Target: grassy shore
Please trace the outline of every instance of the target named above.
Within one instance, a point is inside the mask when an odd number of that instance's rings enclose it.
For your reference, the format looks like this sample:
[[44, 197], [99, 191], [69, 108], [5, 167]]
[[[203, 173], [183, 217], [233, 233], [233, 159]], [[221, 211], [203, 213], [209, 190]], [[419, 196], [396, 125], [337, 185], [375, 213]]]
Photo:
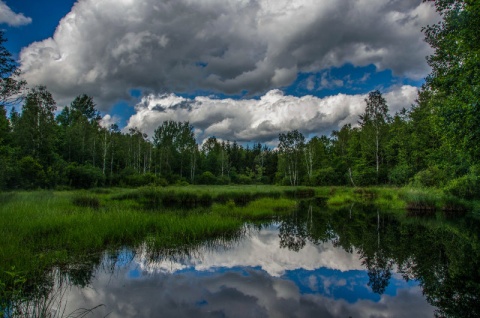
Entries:
[[26, 273], [30, 276], [32, 272], [41, 273], [52, 267], [70, 263], [76, 255], [100, 252], [108, 248], [114, 249], [123, 246], [134, 247], [147, 241], [156, 248], [173, 249], [191, 246], [222, 236], [233, 237], [239, 233], [244, 222], [271, 219], [280, 214], [287, 213], [295, 209], [296, 201], [288, 198], [279, 198], [281, 194], [277, 189], [265, 189], [259, 191], [255, 187], [225, 188], [223, 192], [219, 188], [194, 187], [188, 188], [99, 189], [88, 191], [44, 191], [0, 193], [0, 269], [0, 280], [5, 281], [5, 271], [13, 267], [18, 271]]

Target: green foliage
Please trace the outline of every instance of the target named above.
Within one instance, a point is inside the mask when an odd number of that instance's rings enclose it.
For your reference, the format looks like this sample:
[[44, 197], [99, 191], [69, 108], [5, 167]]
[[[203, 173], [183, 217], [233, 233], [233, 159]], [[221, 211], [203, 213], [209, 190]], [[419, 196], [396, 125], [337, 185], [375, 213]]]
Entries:
[[441, 207], [442, 200], [442, 196], [441, 192], [432, 190], [427, 190], [409, 189], [411, 190], [402, 191], [399, 196], [403, 200], [406, 202], [406, 209], [410, 211], [414, 211], [427, 212], [430, 216], [437, 209]]
[[438, 12], [442, 15], [443, 20], [436, 24], [427, 26], [424, 30], [426, 40], [435, 50], [434, 54], [428, 57], [428, 62], [432, 69], [431, 73], [427, 78], [427, 87], [432, 91], [435, 110], [439, 115], [441, 126], [456, 149], [470, 155], [472, 161], [480, 155], [480, 114], [479, 110], [480, 64], [480, 35], [478, 31], [480, 27], [480, 5], [479, 1], [436, 0], [435, 4]]
[[67, 175], [69, 183], [72, 187], [79, 188], [91, 188], [101, 186], [105, 183], [105, 177], [102, 173], [101, 169], [90, 165], [80, 165], [72, 164], [67, 167]]
[[400, 186], [408, 184], [412, 175], [411, 167], [406, 164], [400, 164], [391, 169], [389, 173], [388, 178], [391, 184]]
[[428, 168], [417, 173], [413, 178], [413, 185], [417, 187], [440, 187], [444, 185], [447, 180], [447, 176], [445, 170], [437, 166], [432, 166]]
[[205, 171], [198, 177], [197, 182], [197, 183], [201, 184], [210, 185], [217, 184], [217, 178], [209, 171]]
[[314, 175], [314, 184], [312, 185], [318, 186], [337, 185], [341, 184], [343, 178], [340, 178], [337, 171], [332, 167], [327, 167], [315, 170]]
[[0, 280], [0, 316], [3, 317], [5, 316], [10, 317], [20, 316], [22, 311], [19, 311], [18, 304], [21, 303], [24, 297], [24, 290], [27, 279], [24, 273], [21, 272], [16, 269], [14, 265], [9, 270], [5, 270], [3, 275], [0, 277], [4, 277], [5, 281]]
[[474, 173], [470, 173], [463, 176], [449, 181], [447, 185], [446, 185], [444, 189], [446, 193], [450, 194], [459, 198], [468, 199], [466, 200], [480, 199], [480, 180], [479, 176]]
[[[18, 78], [20, 74], [17, 63], [14, 59], [9, 51], [5, 48], [4, 44], [6, 41], [4, 34], [4, 30], [0, 30], [0, 110], [7, 104], [11, 104], [17, 101], [19, 95], [22, 91], [26, 85], [25, 81]], [[0, 135], [3, 133], [2, 128], [2, 115], [0, 111]]]
[[133, 173], [125, 176], [121, 181], [121, 183], [127, 186], [133, 187], [137, 187], [151, 185], [156, 185], [165, 186], [169, 183], [166, 184], [166, 180], [164, 179], [161, 180], [154, 175], [156, 174], [150, 173], [140, 174], [135, 172]]
[[285, 176], [289, 181], [291, 186], [298, 186], [300, 179], [300, 175], [302, 168], [302, 158], [301, 158], [304, 147], [305, 138], [304, 135], [297, 130], [293, 130], [286, 133], [279, 134], [279, 144], [278, 146], [280, 154], [280, 159], [279, 164], [283, 168]]
[[27, 189], [34, 189], [39, 188], [44, 186], [46, 182], [46, 175], [44, 171], [43, 166], [35, 159], [30, 156], [26, 156], [21, 159], [18, 164], [18, 172], [19, 179], [18, 181], [21, 188]]
[[44, 165], [51, 164], [55, 156], [56, 128], [56, 124], [54, 118], [54, 112], [56, 109], [56, 105], [51, 94], [42, 85], [31, 90], [27, 95], [20, 118], [14, 128], [15, 145], [19, 146], [22, 156], [30, 156]]

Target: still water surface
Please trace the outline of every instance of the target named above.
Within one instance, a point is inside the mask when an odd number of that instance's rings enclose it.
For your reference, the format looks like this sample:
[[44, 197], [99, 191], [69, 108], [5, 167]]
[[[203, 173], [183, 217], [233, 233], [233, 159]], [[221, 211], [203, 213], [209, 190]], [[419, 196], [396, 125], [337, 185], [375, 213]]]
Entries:
[[[389, 254], [393, 240], [404, 240], [401, 234], [395, 238], [398, 228], [392, 232], [386, 227], [400, 227], [398, 223], [376, 211], [370, 213], [345, 211], [337, 216], [337, 223], [330, 222], [323, 216], [315, 216], [311, 208], [304, 214], [260, 226], [245, 226], [244, 235], [236, 240], [211, 242], [188, 252], [152, 255], [145, 246], [134, 249], [125, 248], [115, 253], [105, 253], [99, 265], [95, 267], [86, 286], [70, 286], [63, 292], [62, 311], [69, 314], [80, 308], [92, 308], [101, 304], [86, 317], [340, 317], [433, 317], [435, 309], [427, 300], [423, 293], [423, 288], [414, 271], [417, 262], [414, 253], [397, 258]], [[411, 268], [404, 268], [409, 261]], [[400, 259], [406, 260], [399, 266]], [[397, 247], [403, 244], [399, 241]]]

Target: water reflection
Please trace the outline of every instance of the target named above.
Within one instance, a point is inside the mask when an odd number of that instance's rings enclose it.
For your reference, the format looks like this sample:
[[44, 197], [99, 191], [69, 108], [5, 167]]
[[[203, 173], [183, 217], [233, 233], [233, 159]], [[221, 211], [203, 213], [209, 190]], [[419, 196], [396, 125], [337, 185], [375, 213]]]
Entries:
[[[89, 308], [99, 304], [105, 305], [95, 311], [95, 316], [124, 317], [129, 316], [146, 317], [159, 315], [163, 317], [310, 317], [314, 316], [329, 317], [369, 317], [373, 314], [379, 317], [407, 317], [413, 314], [417, 317], [432, 317], [433, 309], [425, 300], [417, 282], [407, 282], [399, 275], [392, 275], [390, 286], [383, 295], [376, 294], [368, 286], [369, 279], [359, 253], [353, 248], [348, 252], [329, 241], [321, 244], [305, 239], [302, 249], [283, 244], [285, 223], [278, 223], [258, 230], [248, 230], [244, 239], [226, 248], [203, 247], [192, 254], [152, 260], [145, 246], [134, 252], [126, 249], [114, 257], [106, 254], [103, 263], [110, 265], [98, 268], [89, 288], [72, 288], [68, 298], [69, 309], [80, 308]], [[116, 260], [114, 271], [110, 271], [112, 258]]]
[[101, 257], [93, 256], [82, 261], [80, 265], [72, 265], [63, 269], [60, 277], [67, 278], [72, 287], [62, 295], [65, 299], [63, 312], [69, 313], [80, 308], [92, 308], [103, 305], [88, 313], [90, 317], [150, 317], [154, 316], [171, 317], [357, 317], [428, 317], [437, 316], [478, 317], [480, 262], [479, 222], [472, 218], [442, 220], [404, 217], [400, 214], [384, 213], [372, 207], [353, 206], [343, 210], [331, 211], [304, 201], [295, 213], [275, 223], [259, 226], [245, 226], [241, 238], [219, 239], [199, 247], [177, 251], [157, 250], [146, 244], [134, 249], [107, 252]]

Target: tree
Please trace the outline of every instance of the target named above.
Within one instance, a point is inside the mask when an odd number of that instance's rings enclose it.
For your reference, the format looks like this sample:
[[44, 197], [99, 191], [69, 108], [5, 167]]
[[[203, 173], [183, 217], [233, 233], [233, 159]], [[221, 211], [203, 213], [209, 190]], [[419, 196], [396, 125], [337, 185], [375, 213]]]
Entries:
[[303, 148], [305, 139], [302, 133], [297, 130], [293, 130], [286, 133], [279, 134], [279, 150], [284, 164], [284, 168], [285, 174], [289, 180], [290, 184], [293, 186], [297, 186], [299, 182], [300, 167]]
[[186, 122], [181, 123], [172, 121], [164, 121], [154, 132], [153, 141], [158, 154], [157, 163], [159, 167], [159, 173], [169, 176], [175, 173], [183, 177], [184, 171], [189, 171], [189, 176], [192, 183], [195, 177], [196, 162], [196, 158], [198, 150], [193, 131], [193, 126]]
[[20, 72], [17, 64], [13, 58], [10, 52], [5, 48], [3, 44], [6, 40], [3, 30], [0, 30], [0, 109], [3, 109], [6, 105], [16, 101], [26, 84], [25, 80], [18, 79]]
[[385, 100], [380, 92], [377, 89], [376, 91], [370, 92], [367, 99], [365, 99], [366, 105], [365, 112], [360, 117], [360, 123], [362, 130], [362, 134], [364, 137], [364, 153], [368, 158], [372, 152], [374, 155], [376, 167], [377, 181], [378, 182], [380, 168], [381, 154], [384, 140], [388, 129], [387, 125], [390, 120], [388, 113], [388, 107]]
[[51, 94], [42, 85], [33, 89], [27, 94], [25, 102], [23, 106], [21, 115], [15, 127], [15, 136], [16, 144], [20, 147], [22, 156], [30, 156], [38, 161], [44, 166], [51, 164], [54, 156], [56, 140], [57, 135], [56, 130], [57, 126], [54, 117], [54, 112], [56, 109], [56, 104]]
[[12, 57], [10, 52], [3, 45], [6, 40], [4, 36], [4, 32], [0, 29], [0, 189], [4, 187], [8, 178], [9, 172], [12, 168], [13, 154], [13, 149], [11, 146], [12, 139], [11, 132], [11, 125], [7, 117], [7, 113], [5, 107], [17, 101], [19, 96], [26, 84], [25, 81], [18, 79], [20, 72], [17, 64]]
[[455, 148], [470, 155], [471, 162], [477, 162], [480, 155], [480, 32], [480, 2], [475, 0], [435, 0], [434, 2], [437, 10], [443, 18], [439, 23], [427, 26], [423, 30], [425, 34], [425, 39], [434, 50], [433, 54], [426, 59], [433, 70], [426, 79], [426, 85], [425, 89], [431, 91], [431, 100], [438, 115], [442, 129], [452, 141]]
[[350, 182], [352, 186], [356, 186], [356, 183], [354, 179], [354, 173], [353, 169], [358, 165], [358, 159], [360, 151], [359, 135], [360, 133], [358, 127], [352, 128], [352, 124], [346, 124], [338, 131], [332, 131], [333, 143], [333, 156], [335, 164], [335, 168], [338, 174], [346, 177], [345, 183]]
[[96, 165], [97, 149], [102, 149], [98, 145], [97, 139], [101, 140], [100, 133], [100, 128], [99, 124], [100, 116], [92, 97], [83, 94], [76, 97], [69, 106], [64, 107], [56, 119], [60, 126], [62, 154], [65, 160], [77, 162], [81, 164], [90, 163], [95, 166]]

